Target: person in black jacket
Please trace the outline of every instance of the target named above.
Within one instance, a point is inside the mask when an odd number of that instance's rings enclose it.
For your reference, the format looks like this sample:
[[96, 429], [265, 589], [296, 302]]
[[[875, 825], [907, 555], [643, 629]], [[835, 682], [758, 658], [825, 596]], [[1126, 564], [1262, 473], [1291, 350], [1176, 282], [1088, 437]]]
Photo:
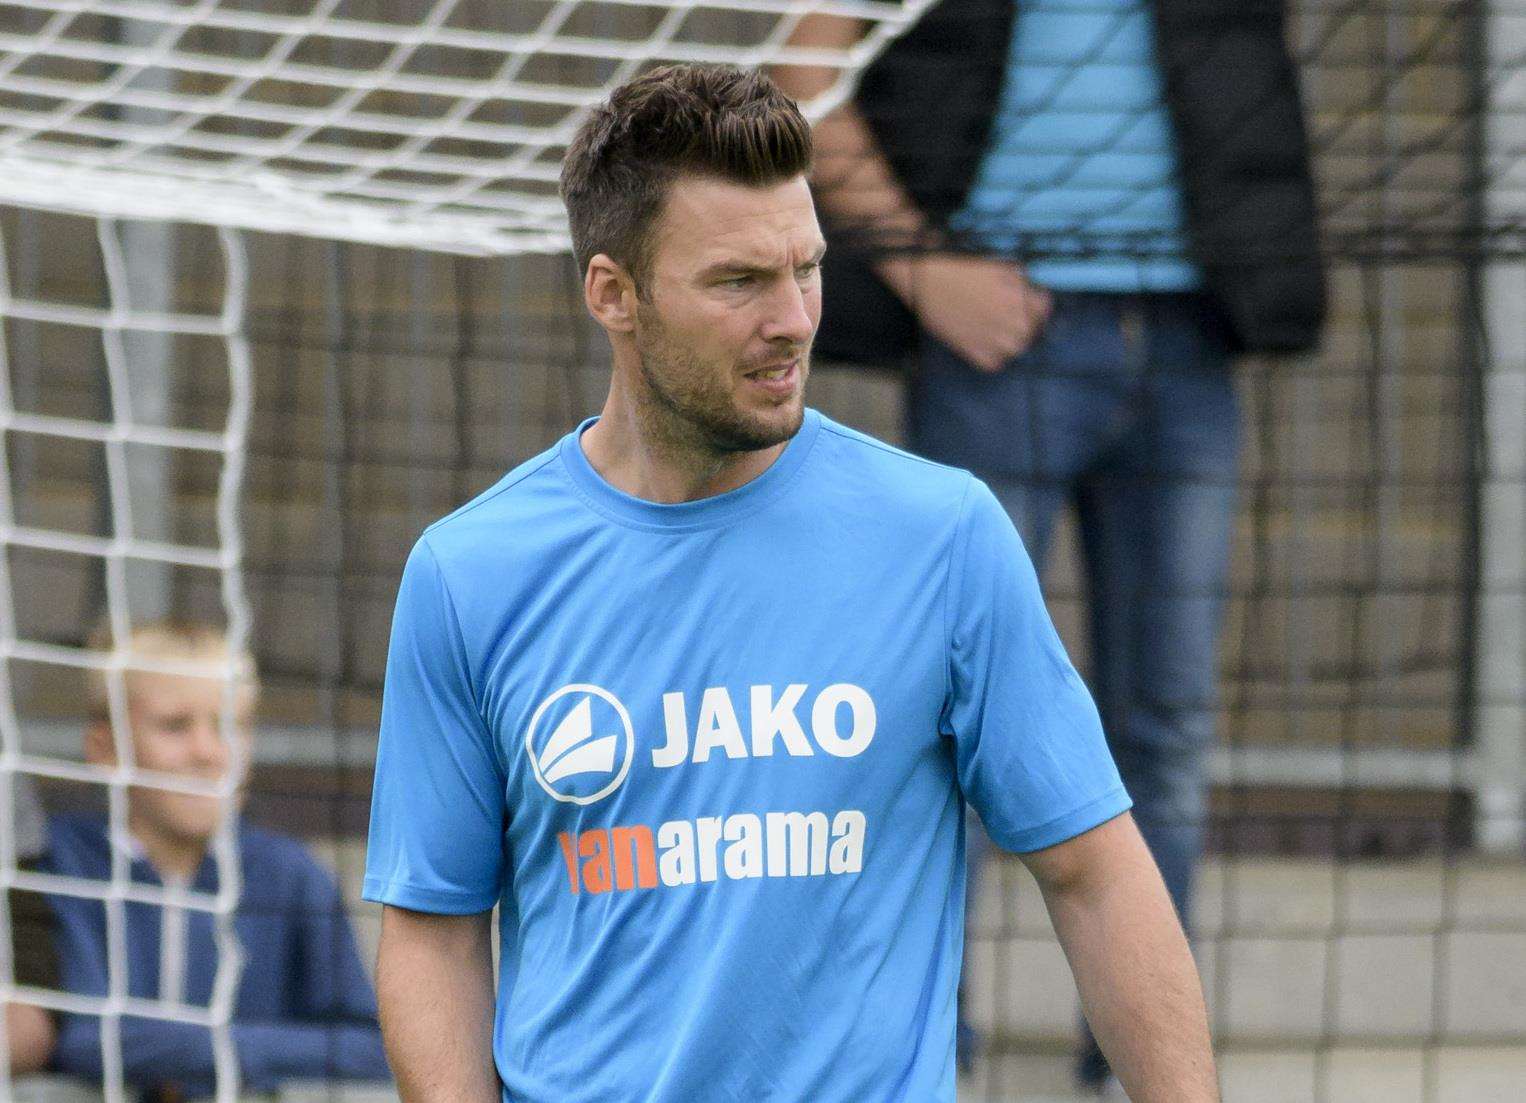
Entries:
[[[974, 470], [997, 491], [1037, 562], [1042, 562], [1060, 507], [1077, 507], [1090, 602], [1091, 685], [1141, 825], [1185, 924], [1206, 818], [1207, 762], [1214, 724], [1217, 651], [1236, 498], [1239, 411], [1230, 362], [1235, 353], [1308, 351], [1317, 341], [1326, 307], [1308, 146], [1280, 0], [942, 0], [867, 69], [854, 96], [818, 124], [817, 196], [832, 238], [817, 351], [825, 359], [910, 365], [909, 444], [928, 457]], [[797, 27], [791, 45], [846, 48], [862, 31], [849, 19], [812, 15]], [[1103, 1054], [1085, 1030], [1076, 1072], [1085, 1086], [1104, 1091], [1111, 1080]], [[834, 70], [783, 68], [779, 83], [803, 99], [828, 89]]]

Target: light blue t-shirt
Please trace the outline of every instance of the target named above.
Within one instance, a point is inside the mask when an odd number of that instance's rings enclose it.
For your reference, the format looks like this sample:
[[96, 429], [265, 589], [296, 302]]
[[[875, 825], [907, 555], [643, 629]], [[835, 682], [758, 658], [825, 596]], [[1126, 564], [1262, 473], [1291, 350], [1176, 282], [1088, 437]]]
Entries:
[[1030, 278], [1053, 289], [1076, 291], [1182, 291], [1202, 286], [1201, 270], [1189, 258], [1175, 140], [1167, 112], [1148, 3], [1143, 0], [1019, 0], [1004, 84], [988, 147], [963, 210], [953, 222], [998, 253], [1029, 249], [1039, 254], [1026, 265]]
[[764, 474], [728, 494], [670, 506], [632, 498], [604, 482], [584, 456], [577, 431], [423, 534], [405, 568], [390, 642], [364, 896], [425, 913], [475, 913], [501, 904], [501, 957], [494, 1047], [505, 1099], [530, 1103], [872, 1103], [953, 1099], [955, 1002], [963, 931], [964, 794], [1000, 844], [1017, 851], [1049, 847], [1117, 815], [1129, 806], [1088, 695], [1051, 627], [1028, 556], [994, 496], [970, 474], [915, 458], [808, 412], [801, 430]]

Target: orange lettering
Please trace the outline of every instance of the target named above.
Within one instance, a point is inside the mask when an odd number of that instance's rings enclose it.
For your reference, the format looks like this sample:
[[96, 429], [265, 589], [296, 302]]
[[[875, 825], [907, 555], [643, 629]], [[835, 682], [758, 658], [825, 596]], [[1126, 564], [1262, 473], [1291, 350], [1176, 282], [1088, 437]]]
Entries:
[[583, 866], [583, 886], [591, 894], [599, 894], [612, 890], [608, 831], [597, 829], [582, 833], [578, 845], [579, 854], [589, 859]]
[[651, 829], [643, 824], [631, 827], [615, 827], [612, 833], [616, 886], [622, 890], [628, 890], [638, 883], [641, 888], [654, 888], [658, 882], [653, 835]]
[[563, 853], [571, 885], [571, 891], [575, 896], [579, 891], [577, 863], [572, 837], [568, 832], [560, 832], [557, 837]]

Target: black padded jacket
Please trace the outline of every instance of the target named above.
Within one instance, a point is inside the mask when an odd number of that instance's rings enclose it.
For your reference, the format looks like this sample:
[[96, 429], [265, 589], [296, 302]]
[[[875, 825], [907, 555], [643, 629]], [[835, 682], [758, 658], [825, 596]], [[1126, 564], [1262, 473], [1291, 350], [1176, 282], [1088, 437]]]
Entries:
[[[1151, 0], [1167, 107], [1179, 153], [1189, 246], [1236, 349], [1249, 352], [1297, 352], [1315, 347], [1323, 321], [1326, 295], [1307, 136], [1298, 78], [1286, 41], [1285, 0]], [[990, 136], [995, 108], [1000, 104], [1008, 46], [1022, 0], [941, 0], [864, 72], [855, 100], [897, 177], [944, 237], [948, 218], [963, 207]], [[825, 269], [824, 315], [816, 347], [826, 358], [886, 364], [899, 361], [917, 342], [917, 328], [909, 312], [868, 270], [873, 255], [887, 248], [919, 246], [877, 240], [872, 227], [827, 226], [834, 247]]]

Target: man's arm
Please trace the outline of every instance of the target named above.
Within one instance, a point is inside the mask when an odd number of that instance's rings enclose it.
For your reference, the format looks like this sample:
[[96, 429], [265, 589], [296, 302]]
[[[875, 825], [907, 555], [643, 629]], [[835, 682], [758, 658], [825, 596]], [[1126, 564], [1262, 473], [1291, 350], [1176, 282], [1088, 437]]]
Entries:
[[1076, 979], [1086, 1016], [1106, 1056], [1134, 1103], [1216, 1103], [1220, 1099], [1199, 976], [1178, 919], [1157, 868], [1130, 815], [1125, 814], [1056, 846], [1021, 856], [1039, 883], [1055, 928]]
[[[840, 225], [872, 231], [876, 239], [903, 246], [909, 251], [886, 255], [875, 264], [876, 273], [917, 316], [923, 327], [981, 370], [994, 371], [1029, 345], [1049, 314], [1049, 293], [1029, 283], [1016, 266], [1008, 261], [935, 252], [939, 235], [897, 178], [861, 114], [850, 99], [815, 126], [816, 166], [812, 179], [822, 208]], [[845, 50], [863, 36], [862, 21], [814, 13], [803, 18], [789, 40], [790, 46]], [[830, 88], [838, 74], [828, 67], [780, 66], [773, 74], [779, 86], [796, 99], [811, 99]]]
[[457, 916], [428, 914], [386, 905], [384, 909], [378, 960], [377, 987], [384, 1040], [401, 1098], [407, 1103], [498, 1103], [502, 1089], [492, 1058], [494, 991], [490, 934], [491, 912]]

